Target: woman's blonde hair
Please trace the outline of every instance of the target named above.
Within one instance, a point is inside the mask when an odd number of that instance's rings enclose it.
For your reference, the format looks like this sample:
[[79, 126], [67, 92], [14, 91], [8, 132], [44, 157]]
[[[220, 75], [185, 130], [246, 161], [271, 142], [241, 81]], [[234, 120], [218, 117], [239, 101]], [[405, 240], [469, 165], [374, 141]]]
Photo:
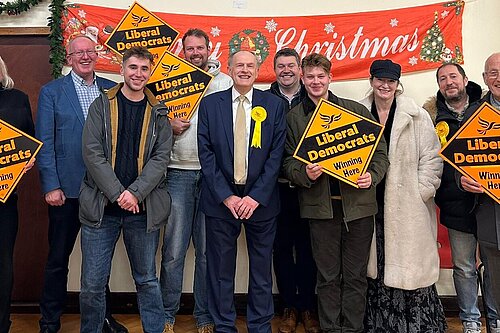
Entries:
[[13, 80], [8, 74], [7, 68], [1, 56], [0, 57], [0, 78], [1, 76], [0, 86], [5, 89], [12, 89], [14, 86], [14, 82]]

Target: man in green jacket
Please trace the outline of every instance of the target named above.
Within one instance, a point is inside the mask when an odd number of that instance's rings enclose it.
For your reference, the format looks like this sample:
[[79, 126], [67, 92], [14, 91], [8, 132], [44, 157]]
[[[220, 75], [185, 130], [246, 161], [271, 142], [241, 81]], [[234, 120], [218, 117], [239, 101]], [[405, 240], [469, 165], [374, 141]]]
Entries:
[[367, 170], [357, 181], [358, 189], [323, 173], [320, 164], [304, 164], [292, 156], [320, 99], [324, 99], [367, 118], [373, 119], [368, 110], [359, 103], [337, 97], [328, 90], [331, 79], [331, 63], [325, 56], [311, 53], [302, 60], [302, 80], [307, 92], [307, 97], [287, 114], [287, 135], [285, 147], [286, 158], [283, 165], [285, 176], [299, 187], [298, 192], [301, 217], [309, 220], [313, 254], [318, 269], [317, 276], [318, 308], [321, 327], [324, 332], [362, 332], [367, 286], [366, 273], [370, 247], [374, 228], [374, 216], [377, 212], [375, 187], [383, 178], [388, 166], [386, 142], [381, 138]]

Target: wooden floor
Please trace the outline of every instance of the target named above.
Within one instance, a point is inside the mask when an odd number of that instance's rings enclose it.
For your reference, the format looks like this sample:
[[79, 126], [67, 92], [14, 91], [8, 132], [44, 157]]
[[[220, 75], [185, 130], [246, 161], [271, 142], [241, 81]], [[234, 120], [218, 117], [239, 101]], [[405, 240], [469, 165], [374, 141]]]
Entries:
[[[14, 314], [10, 317], [13, 322], [10, 333], [37, 333], [39, 330], [38, 325], [39, 315], [35, 314]], [[191, 316], [185, 315], [176, 317], [175, 333], [197, 333], [194, 321]], [[139, 315], [115, 315], [114, 317], [128, 328], [129, 333], [142, 333]], [[79, 315], [75, 314], [69, 315], [64, 315], [62, 319], [62, 328], [59, 333], [79, 333]], [[456, 318], [447, 318], [449, 328], [447, 332], [452, 333], [460, 333], [462, 332], [460, 319]], [[238, 317], [237, 321], [237, 325], [239, 332], [246, 332], [244, 317]], [[275, 317], [272, 322], [273, 332], [277, 332], [279, 318]], [[304, 333], [303, 325], [299, 325], [297, 329], [296, 333]]]

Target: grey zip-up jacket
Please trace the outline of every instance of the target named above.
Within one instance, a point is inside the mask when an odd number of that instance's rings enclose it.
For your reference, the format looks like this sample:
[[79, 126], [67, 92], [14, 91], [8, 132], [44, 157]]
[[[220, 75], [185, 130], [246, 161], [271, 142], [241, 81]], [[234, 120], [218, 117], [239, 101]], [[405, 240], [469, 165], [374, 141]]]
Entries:
[[[79, 199], [80, 209], [79, 213], [81, 223], [96, 227], [100, 227], [104, 213], [104, 208], [108, 202], [115, 202], [119, 196], [125, 189], [114, 173], [115, 149], [117, 140], [118, 108], [116, 93], [122, 88], [122, 83], [109, 90], [106, 94], [102, 93], [92, 104], [83, 130], [82, 147], [83, 159], [87, 170], [81, 186]], [[150, 232], [158, 229], [167, 222], [170, 211], [171, 200], [166, 185], [166, 176], [172, 144], [172, 129], [168, 120], [166, 107], [158, 102], [150, 91], [145, 89], [148, 101], [145, 112], [139, 147], [138, 170], [138, 177], [127, 189], [138, 199], [139, 203], [145, 205], [147, 217], [147, 231]]]

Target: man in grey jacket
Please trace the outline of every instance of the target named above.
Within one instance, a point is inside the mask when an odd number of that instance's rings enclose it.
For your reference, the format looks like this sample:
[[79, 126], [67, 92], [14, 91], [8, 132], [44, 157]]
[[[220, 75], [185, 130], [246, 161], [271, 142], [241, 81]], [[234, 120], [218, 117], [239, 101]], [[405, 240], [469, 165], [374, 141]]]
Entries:
[[[173, 333], [176, 313], [179, 309], [182, 290], [184, 266], [187, 250], [192, 239], [195, 251], [195, 266], [193, 290], [194, 298], [194, 315], [198, 333], [211, 333], [213, 329], [213, 320], [208, 311], [207, 301], [206, 272], [206, 247], [205, 216], [198, 208], [199, 204], [201, 172], [197, 149], [197, 133], [198, 113], [195, 109], [192, 119], [175, 118], [170, 121], [174, 135], [174, 140], [167, 178], [168, 189], [172, 196], [172, 212], [165, 230], [163, 241], [160, 281], [166, 320], [165, 333]], [[214, 76], [205, 94], [206, 95], [232, 87], [232, 79], [220, 71], [220, 61], [208, 59], [210, 49], [208, 36], [204, 31], [195, 28], [187, 30], [182, 39], [185, 59], [192, 64]]]
[[135, 46], [124, 53], [121, 73], [124, 77], [124, 83], [118, 85], [96, 99], [89, 109], [89, 114], [84, 128], [82, 145], [83, 157], [87, 170], [81, 189], [79, 198], [80, 206], [82, 267], [80, 300], [81, 318], [81, 332], [100, 332], [103, 324], [105, 305], [104, 290], [111, 267], [111, 260], [118, 237], [123, 229], [123, 237], [137, 291], [138, 305], [144, 332], [161, 333], [165, 323], [160, 289], [156, 273], [155, 256], [159, 241], [160, 227], [166, 223], [170, 210], [170, 200], [166, 185], [166, 176], [172, 141], [172, 133], [165, 106], [159, 104], [151, 92], [145, 87], [150, 77], [153, 57], [147, 49]]
[[[39, 96], [35, 136], [44, 143], [36, 160], [40, 174], [41, 187], [48, 207], [49, 225], [48, 230], [49, 252], [44, 272], [44, 282], [40, 302], [40, 333], [57, 333], [61, 326], [60, 318], [66, 305], [69, 259], [80, 229], [78, 201], [79, 190], [85, 171], [81, 150], [82, 131], [90, 104], [99, 96], [100, 90], [112, 88], [116, 83], [96, 75], [94, 69], [98, 58], [95, 42], [86, 36], [78, 35], [68, 43], [66, 60], [72, 69], [68, 75], [48, 83], [42, 87]], [[103, 333], [128, 333], [125, 327], [114, 320], [108, 306]], [[111, 304], [109, 287], [107, 293], [108, 304]]]

